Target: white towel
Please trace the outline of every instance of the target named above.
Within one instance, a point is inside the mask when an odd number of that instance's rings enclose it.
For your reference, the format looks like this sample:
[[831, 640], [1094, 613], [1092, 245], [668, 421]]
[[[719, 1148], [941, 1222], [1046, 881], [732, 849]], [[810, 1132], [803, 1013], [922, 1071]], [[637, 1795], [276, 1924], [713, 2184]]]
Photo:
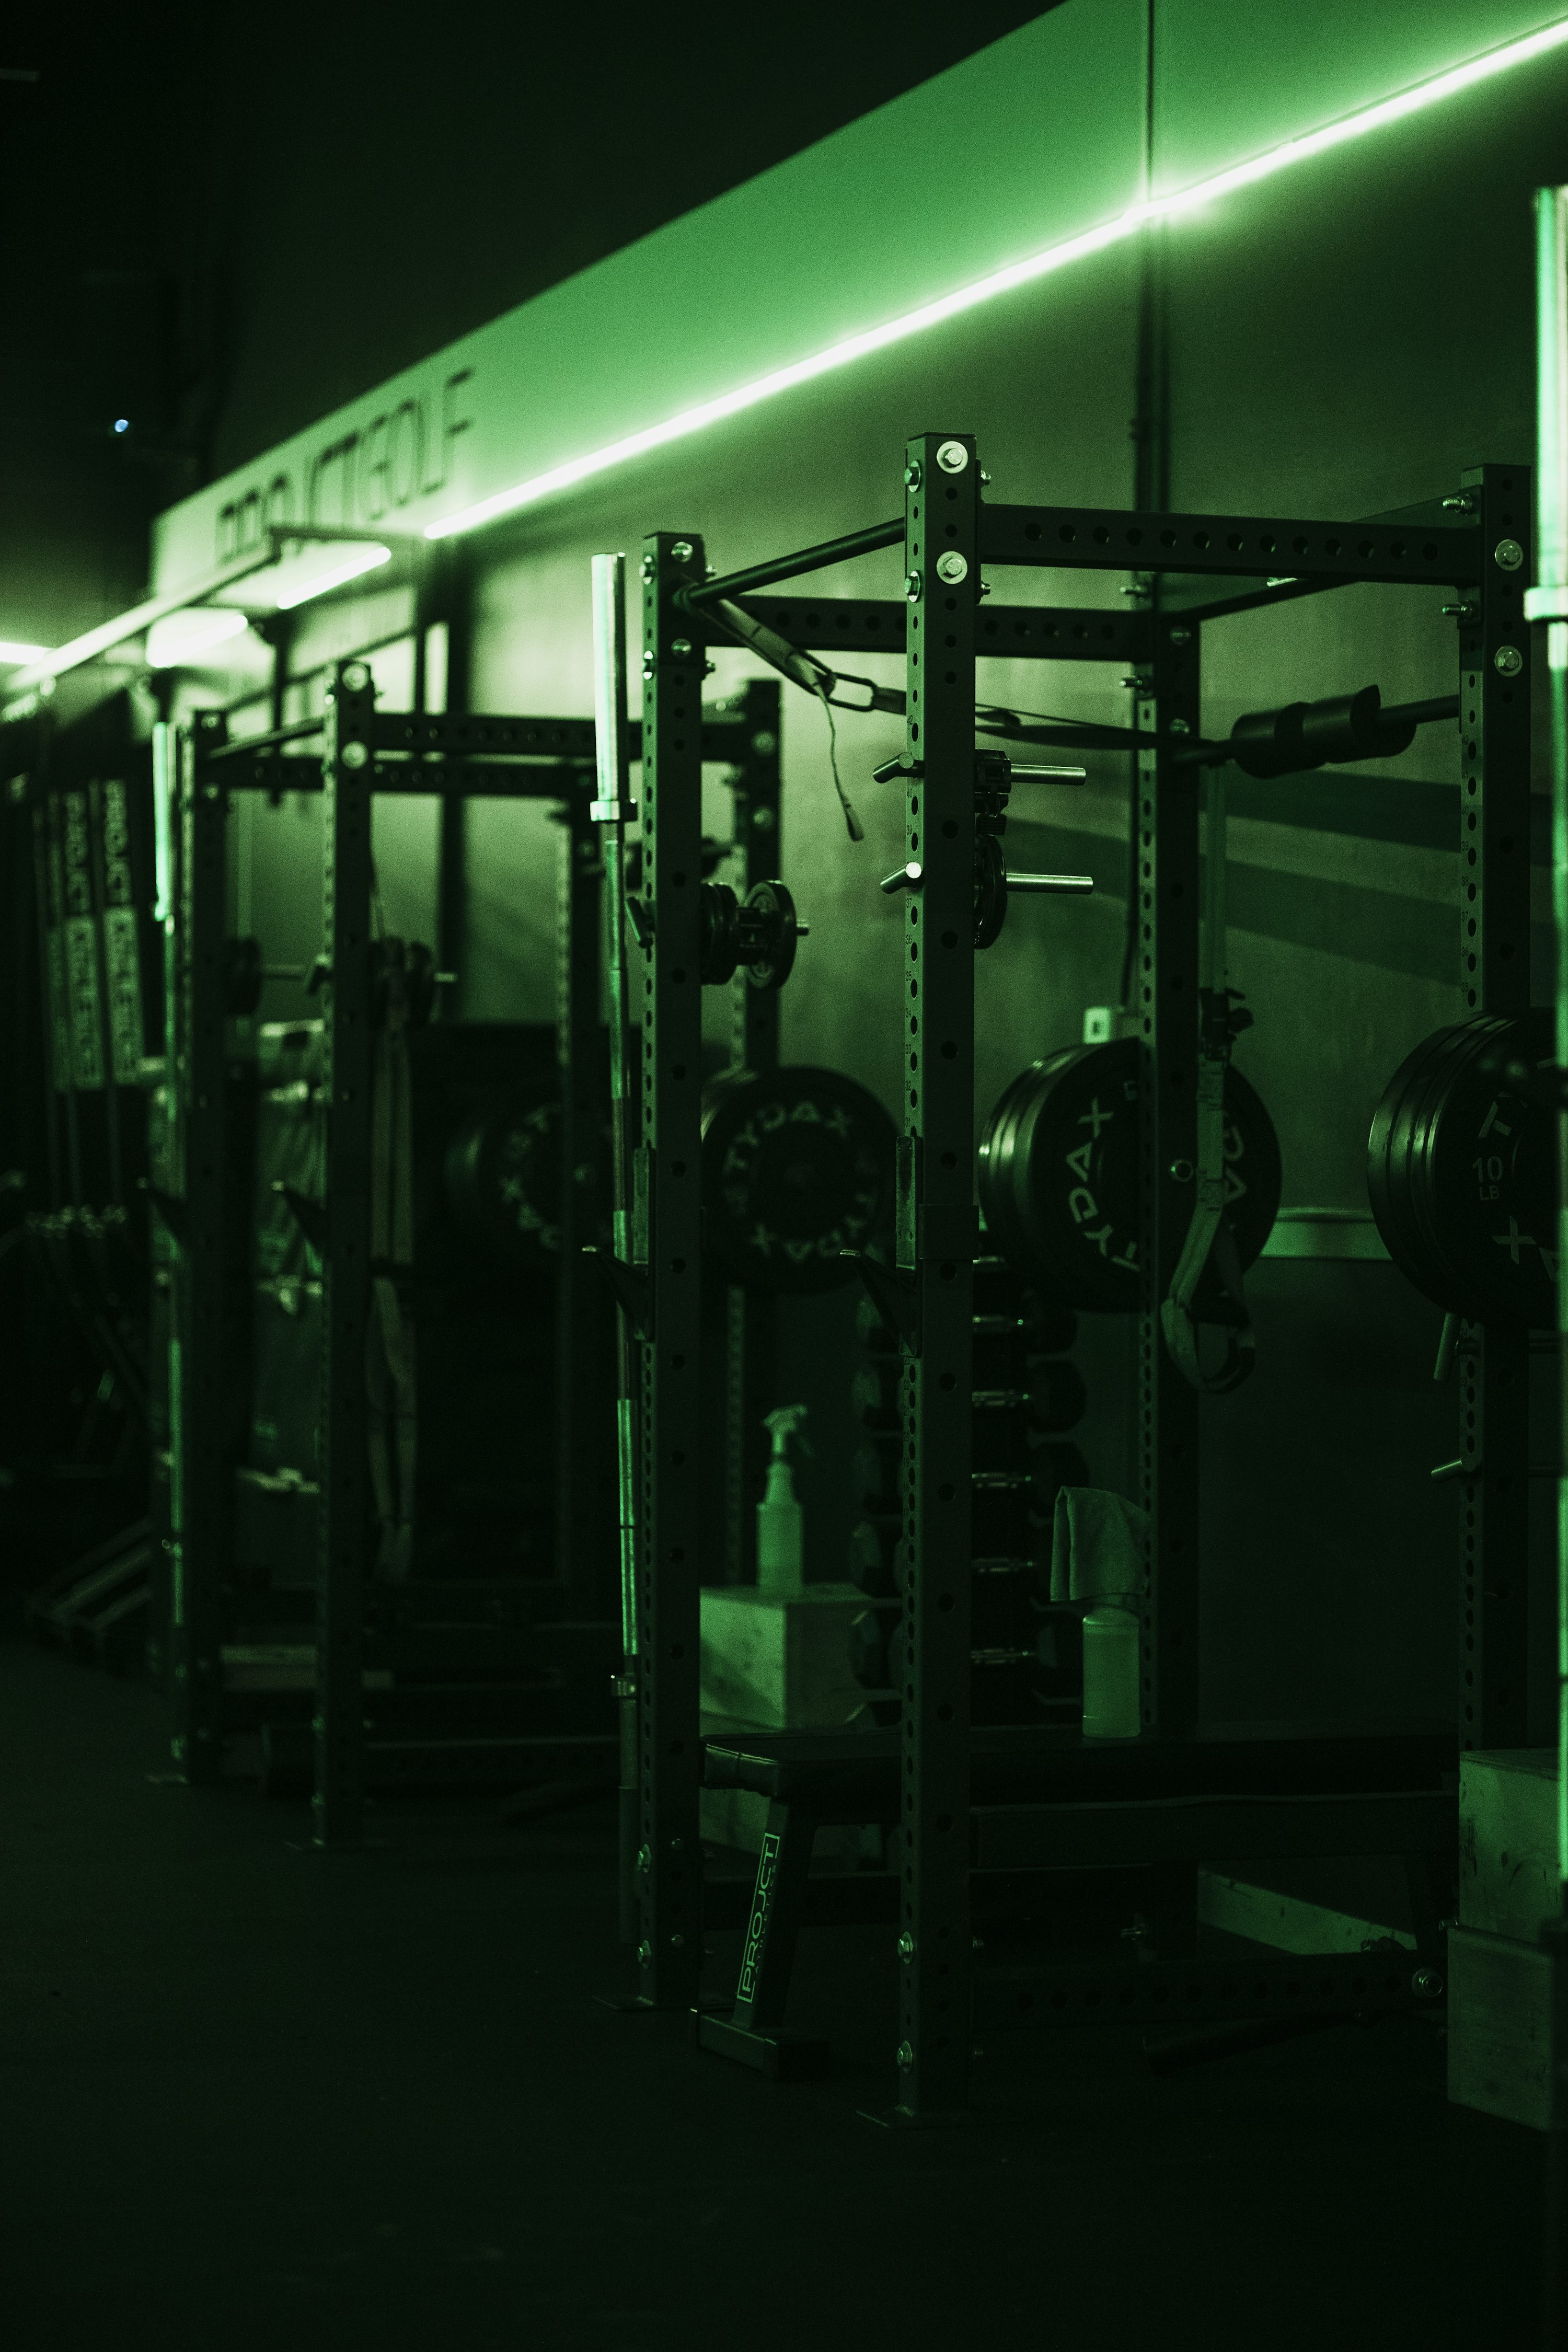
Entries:
[[1054, 1515], [1051, 1572], [1051, 1601], [1138, 1610], [1146, 1588], [1146, 1539], [1151, 1519], [1145, 1511], [1115, 1491], [1065, 1486], [1058, 1491]]

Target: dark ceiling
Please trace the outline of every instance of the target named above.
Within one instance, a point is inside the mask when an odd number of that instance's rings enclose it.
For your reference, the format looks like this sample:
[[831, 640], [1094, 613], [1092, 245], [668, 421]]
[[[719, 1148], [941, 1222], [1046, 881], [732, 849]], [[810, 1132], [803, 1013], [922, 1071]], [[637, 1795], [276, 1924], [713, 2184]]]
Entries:
[[922, 0], [798, 1], [786, 17], [382, 1], [376, 8], [289, 0], [254, 15], [164, 0], [138, 9], [9, 9], [0, 41], [0, 66], [38, 69], [38, 83], [0, 82], [0, 181], [7, 235], [6, 364], [0, 378], [0, 635], [68, 634], [137, 594], [150, 513], [443, 343], [807, 145], [1045, 12], [1036, 0], [973, 0], [960, 12]]

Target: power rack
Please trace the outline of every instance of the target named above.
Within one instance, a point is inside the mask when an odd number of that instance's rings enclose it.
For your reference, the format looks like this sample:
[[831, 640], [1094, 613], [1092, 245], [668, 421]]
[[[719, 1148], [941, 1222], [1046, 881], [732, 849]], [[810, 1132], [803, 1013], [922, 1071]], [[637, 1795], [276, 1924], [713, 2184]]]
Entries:
[[[590, 1458], [607, 1424], [606, 1366], [596, 1340], [605, 1297], [585, 1256], [599, 1211], [590, 1180], [604, 1110], [599, 843], [589, 814], [595, 734], [591, 719], [380, 712], [368, 664], [347, 659], [331, 674], [324, 716], [230, 741], [221, 712], [161, 730], [156, 745], [170, 832], [163, 1146], [153, 1186], [157, 1246], [172, 1302], [169, 1475], [169, 1673], [174, 1761], [192, 1780], [216, 1776], [226, 1720], [222, 1586], [232, 1543], [234, 1453], [227, 1381], [235, 1241], [227, 1033], [237, 990], [256, 969], [226, 933], [226, 817], [235, 792], [321, 792], [325, 809], [321, 950], [313, 977], [323, 997], [327, 1186], [311, 1236], [321, 1263], [323, 1334], [314, 1683], [314, 1803], [319, 1843], [350, 1844], [361, 1835], [368, 1762], [364, 1701], [369, 1454], [365, 1361], [372, 1281], [371, 1174], [377, 992], [388, 985], [373, 936], [372, 803], [377, 793], [552, 800], [567, 833], [561, 871], [557, 1015], [563, 1174], [557, 1280], [557, 1583], [576, 1615], [605, 1613], [615, 1544], [605, 1480]], [[738, 797], [777, 803], [777, 694], [763, 687], [760, 699], [702, 723], [702, 753], [732, 768]], [[429, 987], [409, 953], [399, 980]], [[320, 735], [319, 757], [300, 748]]]
[[[1202, 1071], [1224, 1013], [1200, 989], [1201, 639], [1206, 622], [1352, 583], [1440, 584], [1458, 591], [1458, 695], [1413, 714], [1462, 723], [1460, 994], [1469, 1013], [1529, 1007], [1528, 654], [1519, 589], [1529, 577], [1530, 479], [1524, 467], [1479, 467], [1447, 499], [1370, 520], [1339, 522], [986, 504], [973, 436], [928, 433], [907, 444], [901, 518], [721, 579], [705, 579], [700, 541], [656, 535], [644, 565], [647, 779], [657, 921], [643, 1019], [648, 1253], [655, 1304], [643, 1394], [647, 1516], [637, 1583], [642, 1650], [642, 2000], [699, 2009], [703, 1906], [697, 1822], [699, 1780], [759, 1790], [771, 1803], [732, 2017], [699, 2016], [699, 2040], [774, 2074], [793, 2068], [783, 2011], [814, 1828], [833, 1820], [899, 1828], [899, 2123], [931, 2123], [963, 2110], [974, 2032], [1125, 2018], [1145, 2023], [1429, 2006], [1443, 1991], [1436, 1899], [1456, 1836], [1453, 1737], [1226, 1737], [1200, 1721], [1198, 1391], [1166, 1346], [1162, 1321], [1193, 1223]], [[693, 1409], [691, 1277], [698, 1262], [695, 930], [694, 643], [709, 604], [740, 599], [801, 648], [905, 650], [904, 1092], [896, 1273], [876, 1287], [902, 1336], [907, 1665], [897, 1734], [774, 1735], [700, 1742], [697, 1709], [699, 1429]], [[1111, 1743], [1029, 1728], [971, 1735], [969, 1602], [974, 1212], [973, 1063], [977, 819], [996, 773], [975, 751], [975, 660], [989, 652], [1121, 662], [1138, 675], [1135, 993], [1142, 1216], [1137, 1410], [1146, 1541], [1141, 1738]], [[1465, 1744], [1516, 1744], [1524, 1737], [1527, 1334], [1472, 1326], [1462, 1332], [1465, 1513], [1458, 1725]], [[1199, 1861], [1247, 1856], [1403, 1854], [1410, 1866], [1416, 1950], [1318, 1958], [1200, 1953], [1190, 1885]], [[1152, 1956], [984, 1966], [972, 1937], [971, 1886], [1067, 1869], [1156, 1864], [1170, 1889]], [[1111, 614], [983, 607], [983, 566], [1132, 572], [1145, 609]], [[903, 545], [905, 605], [756, 594], [853, 554]]]

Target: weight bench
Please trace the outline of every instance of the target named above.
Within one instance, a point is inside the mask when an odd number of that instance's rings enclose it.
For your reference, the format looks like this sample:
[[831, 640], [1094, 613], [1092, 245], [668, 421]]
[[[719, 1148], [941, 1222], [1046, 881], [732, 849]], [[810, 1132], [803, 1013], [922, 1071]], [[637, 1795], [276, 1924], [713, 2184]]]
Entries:
[[[1274, 1859], [1370, 1854], [1406, 1856], [1419, 1956], [1437, 1946], [1432, 1863], [1451, 1853], [1457, 1836], [1457, 1750], [1453, 1733], [1368, 1735], [1228, 1728], [1178, 1741], [1100, 1742], [1023, 1726], [977, 1730], [971, 1757], [971, 1873], [1001, 1876], [1205, 1863], [1242, 1855]], [[773, 1731], [711, 1736], [704, 1742], [704, 1785], [762, 1794], [768, 1804], [731, 2013], [696, 2015], [698, 2044], [784, 2081], [822, 2073], [827, 2044], [787, 2029], [784, 2020], [816, 1829], [832, 1824], [895, 1826], [899, 1819], [900, 1737], [895, 1728], [830, 1734]], [[1057, 1965], [1005, 1972], [1013, 2022], [1064, 2021], [1100, 2004], [1060, 2000], [1060, 1986], [1108, 1976]], [[1411, 1956], [1402, 1954], [1395, 1981], [1369, 1989], [1334, 1956], [1313, 1969], [1317, 1996], [1331, 1998], [1342, 1975], [1346, 2006], [1398, 2006]], [[1215, 2007], [1194, 1983], [1203, 1968], [1184, 1965], [1184, 2015]], [[1024, 1979], [1058, 1987], [1039, 2012]], [[1158, 1999], [1156, 1969], [1137, 1966], [1138, 1988]], [[1252, 1996], [1266, 2006], [1275, 1994], [1265, 1965]], [[1124, 1997], [1107, 2009], [1125, 2014]]]

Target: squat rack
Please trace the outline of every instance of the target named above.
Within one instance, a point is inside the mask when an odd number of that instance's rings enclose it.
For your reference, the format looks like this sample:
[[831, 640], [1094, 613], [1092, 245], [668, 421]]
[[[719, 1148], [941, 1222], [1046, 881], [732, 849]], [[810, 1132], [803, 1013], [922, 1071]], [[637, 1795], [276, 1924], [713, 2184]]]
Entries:
[[[898, 2121], [932, 2121], [964, 2105], [973, 2031], [1136, 2012], [1151, 2021], [1316, 2008], [1363, 2009], [1432, 2001], [1443, 1989], [1435, 1907], [1416, 1882], [1417, 1952], [1391, 1961], [1248, 1959], [1245, 1975], [1196, 1956], [1191, 1888], [1197, 1862], [1224, 1853], [1443, 1855], [1453, 1843], [1452, 1740], [1403, 1738], [1226, 1739], [1199, 1731], [1198, 1395], [1167, 1351], [1161, 1323], [1192, 1219], [1206, 1007], [1200, 988], [1199, 681], [1203, 623], [1342, 584], [1432, 583], [1459, 589], [1459, 700], [1421, 713], [1462, 716], [1460, 991], [1468, 1012], [1514, 1012], [1529, 1005], [1528, 673], [1518, 590], [1529, 559], [1528, 472], [1490, 465], [1466, 473], [1456, 496], [1363, 522], [991, 505], [972, 436], [930, 433], [906, 446], [902, 517], [719, 580], [704, 580], [699, 543], [656, 536], [645, 571], [645, 657], [668, 846], [657, 874], [660, 941], [671, 963], [690, 954], [684, 673], [674, 646], [706, 606], [879, 547], [904, 547], [906, 607], [796, 604], [771, 614], [802, 646], [905, 646], [906, 871], [903, 1137], [900, 1147], [897, 1281], [877, 1285], [902, 1329], [907, 1674], [898, 1740], [709, 1742], [709, 1779], [759, 1789], [773, 1800], [747, 1932], [747, 1980], [767, 1979], [770, 1937], [780, 1944], [770, 2003], [739, 1999], [732, 2021], [702, 2020], [700, 2038], [772, 2072], [783, 2071], [782, 2005], [805, 1864], [786, 1866], [787, 1813], [819, 1822], [880, 1818], [901, 1828]], [[1137, 984], [1143, 1261], [1137, 1395], [1142, 1497], [1151, 1515], [1142, 1622], [1142, 1738], [1126, 1747], [1037, 1732], [973, 1743], [968, 1721], [973, 1208], [973, 940], [977, 818], [994, 814], [974, 751], [976, 656], [992, 648], [1130, 660], [1138, 671]], [[652, 1490], [639, 1583], [644, 1631], [642, 1999], [661, 2006], [697, 2004], [700, 1952], [694, 1528], [699, 1433], [690, 1413], [683, 1284], [699, 1238], [689, 1195], [678, 1187], [692, 1130], [680, 970], [658, 969], [650, 959], [644, 1068], [658, 1171], [650, 1179], [650, 1253], [658, 1298], [645, 1389], [645, 1458]], [[1458, 1716], [1466, 1743], [1517, 1744], [1524, 1727], [1527, 1334], [1466, 1328], [1464, 1610]], [[970, 1927], [971, 1870], [1034, 1872], [1132, 1862], [1160, 1864], [1177, 1882], [1155, 1964], [976, 1969]], [[981, 613], [982, 566], [1135, 572], [1152, 594], [1142, 614]]]
[[[556, 1290], [560, 1425], [558, 1580], [584, 1609], [604, 1608], [612, 1547], [603, 1480], [584, 1474], [585, 1453], [606, 1417], [595, 1322], [602, 1294], [584, 1258], [598, 1207], [575, 1172], [591, 1170], [601, 1108], [600, 856], [590, 815], [595, 733], [592, 720], [378, 711], [369, 664], [353, 658], [333, 666], [323, 716], [230, 741], [222, 712], [198, 712], [189, 727], [163, 729], [154, 745], [165, 798], [167, 1007], [163, 1159], [153, 1190], [174, 1326], [170, 1408], [170, 1675], [174, 1761], [190, 1780], [212, 1779], [219, 1771], [225, 1717], [221, 1581], [232, 1542], [232, 1437], [226, 1426], [226, 1294], [234, 1249], [226, 1079], [231, 949], [226, 921], [226, 826], [234, 792], [321, 791], [324, 805], [322, 934], [318, 970], [324, 1007], [327, 1186], [316, 1232], [322, 1277], [321, 1462], [318, 1524], [314, 1808], [318, 1843], [352, 1843], [361, 1835], [367, 1766], [363, 1699], [369, 1430], [364, 1371], [371, 1279], [370, 1181], [374, 1052], [371, 810], [376, 793], [439, 794], [444, 810], [476, 795], [555, 801], [567, 832], [560, 901], [557, 1032], [562, 1076], [562, 1232]], [[739, 791], [776, 799], [777, 697], [764, 687], [761, 701], [702, 723], [704, 754], [734, 765]], [[295, 748], [321, 735], [319, 758]]]

